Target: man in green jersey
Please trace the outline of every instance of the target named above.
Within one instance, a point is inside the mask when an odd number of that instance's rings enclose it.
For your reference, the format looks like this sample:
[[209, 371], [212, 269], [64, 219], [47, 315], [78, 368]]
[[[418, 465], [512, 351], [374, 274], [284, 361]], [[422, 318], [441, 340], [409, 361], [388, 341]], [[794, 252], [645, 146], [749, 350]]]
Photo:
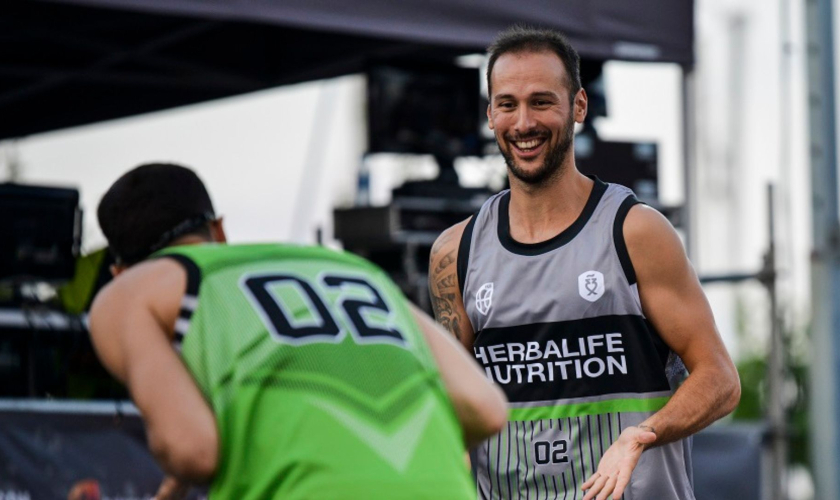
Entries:
[[191, 170], [176, 165], [150, 164], [125, 173], [106, 193], [97, 209], [100, 224], [118, 261], [112, 270], [117, 278], [98, 295], [91, 310], [90, 329], [95, 348], [105, 367], [128, 387], [145, 420], [150, 448], [164, 470], [171, 475], [158, 493], [159, 498], [183, 493], [183, 484], [209, 482], [211, 498], [235, 499], [302, 498], [470, 498], [476, 495], [464, 462], [464, 449], [499, 431], [507, 418], [503, 394], [487, 381], [474, 362], [426, 316], [410, 305], [380, 269], [358, 257], [322, 248], [285, 245], [224, 245], [225, 233], [201, 181]]

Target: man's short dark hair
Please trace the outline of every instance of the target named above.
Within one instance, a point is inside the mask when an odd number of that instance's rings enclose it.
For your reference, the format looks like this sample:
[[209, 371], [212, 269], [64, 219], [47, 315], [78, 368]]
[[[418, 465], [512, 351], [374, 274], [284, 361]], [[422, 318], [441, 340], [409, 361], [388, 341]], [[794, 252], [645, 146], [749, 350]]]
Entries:
[[489, 58], [487, 72], [488, 97], [492, 100], [491, 75], [497, 59], [502, 55], [508, 53], [543, 52], [547, 51], [555, 53], [563, 63], [566, 70], [570, 92], [570, 101], [574, 101], [574, 97], [581, 88], [580, 67], [580, 58], [577, 52], [560, 32], [520, 25], [514, 25], [499, 34], [493, 44], [488, 47]]
[[184, 235], [195, 234], [210, 238], [209, 222], [215, 219], [213, 206], [205, 186], [195, 173], [188, 168], [173, 164], [153, 163], [139, 166], [122, 175], [109, 189], [100, 202], [97, 213], [100, 226], [118, 263], [130, 265], [140, 261]]

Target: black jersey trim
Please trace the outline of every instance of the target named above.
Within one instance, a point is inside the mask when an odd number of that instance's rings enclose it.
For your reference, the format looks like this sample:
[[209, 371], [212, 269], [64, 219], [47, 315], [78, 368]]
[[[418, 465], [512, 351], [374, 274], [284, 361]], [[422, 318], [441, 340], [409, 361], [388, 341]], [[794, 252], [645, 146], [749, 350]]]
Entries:
[[201, 270], [194, 261], [185, 255], [172, 253], [160, 255], [158, 258], [170, 258], [182, 265], [187, 274], [187, 285], [185, 294], [197, 297], [201, 280]]
[[471, 217], [465, 228], [459, 243], [458, 254], [456, 266], [457, 270], [458, 284], [461, 295], [463, 298], [466, 277], [469, 261], [473, 231], [476, 220], [478, 217], [478, 212]]
[[632, 285], [636, 284], [637, 280], [634, 268], [631, 261], [624, 237], [623, 228], [626, 217], [630, 209], [634, 206], [642, 203], [635, 196], [631, 194], [624, 199], [618, 208], [614, 222], [613, 232], [613, 236], [615, 247], [622, 269], [629, 284]]
[[[180, 264], [185, 270], [187, 277], [186, 289], [183, 297], [197, 300], [198, 293], [201, 279], [201, 271], [197, 264], [191, 259], [185, 255], [172, 253], [160, 255], [154, 258], [169, 258]], [[174, 327], [174, 334], [173, 345], [176, 350], [180, 352], [183, 342], [189, 328], [189, 324], [194, 311], [194, 307], [185, 307], [183, 300]]]
[[504, 248], [513, 253], [526, 256], [534, 256], [543, 254], [559, 248], [573, 240], [586, 224], [591, 217], [607, 189], [607, 184], [596, 177], [589, 177], [594, 181], [594, 185], [587, 201], [580, 215], [570, 226], [550, 239], [536, 243], [522, 243], [515, 240], [510, 236], [510, 225], [509, 214], [510, 192], [505, 193], [500, 199], [498, 207], [498, 237]]

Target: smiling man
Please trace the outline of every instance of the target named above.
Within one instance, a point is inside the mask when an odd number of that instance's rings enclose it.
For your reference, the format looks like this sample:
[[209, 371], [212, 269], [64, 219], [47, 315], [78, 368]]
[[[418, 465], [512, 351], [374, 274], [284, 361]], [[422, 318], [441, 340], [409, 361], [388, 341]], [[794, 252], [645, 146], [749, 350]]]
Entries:
[[430, 288], [436, 318], [472, 351], [488, 377], [501, 386], [509, 398], [509, 422], [501, 434], [482, 443], [472, 454], [480, 498], [562, 497], [566, 500], [620, 498], [635, 500], [693, 500], [689, 436], [732, 411], [739, 400], [740, 386], [736, 370], [720, 339], [707, 301], [675, 231], [661, 214], [637, 201], [630, 189], [581, 174], [576, 168], [573, 150], [575, 123], [582, 123], [587, 113], [587, 95], [581, 87], [578, 54], [559, 33], [518, 27], [503, 32], [491, 47], [488, 68], [489, 122], [508, 167], [510, 188], [489, 199], [475, 216], [444, 231], [431, 251]]

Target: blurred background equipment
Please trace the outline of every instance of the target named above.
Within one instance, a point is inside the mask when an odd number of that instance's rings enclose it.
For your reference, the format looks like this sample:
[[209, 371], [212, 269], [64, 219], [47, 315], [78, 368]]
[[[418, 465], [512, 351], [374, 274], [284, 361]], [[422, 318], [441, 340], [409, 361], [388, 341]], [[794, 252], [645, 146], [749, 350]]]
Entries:
[[93, 351], [87, 328], [87, 314], [96, 293], [112, 279], [109, 268], [114, 261], [107, 249], [101, 249], [75, 259], [71, 281], [50, 282], [29, 275], [25, 280], [0, 282], [0, 311], [0, 397], [29, 398], [110, 399], [128, 397], [125, 389], [107, 374]]
[[392, 61], [373, 65], [367, 72], [368, 154], [395, 153], [433, 156], [438, 167], [438, 175], [431, 181], [408, 182], [394, 191], [394, 197], [423, 197], [459, 199], [469, 195], [467, 190], [460, 186], [454, 162], [458, 157], [482, 156], [483, 144], [480, 129], [484, 121], [480, 107], [480, 73], [478, 69], [457, 66], [451, 60], [446, 63], [400, 58], [400, 62]]
[[636, 142], [603, 141], [594, 133], [583, 132], [575, 138], [575, 160], [580, 170], [587, 174], [595, 175], [610, 182], [621, 184], [631, 188], [642, 201], [654, 204], [658, 203], [658, 194], [657, 147], [656, 143]]
[[623, 185], [633, 189], [637, 196], [644, 202], [660, 208], [658, 179], [658, 147], [655, 142], [637, 141], [633, 142], [604, 140], [599, 136], [596, 123], [596, 119], [609, 116], [609, 102], [607, 98], [604, 77], [604, 61], [597, 59], [582, 59], [580, 69], [582, 86], [586, 90], [588, 102], [587, 113], [583, 124], [575, 138], [575, 159], [578, 169], [585, 174], [597, 176], [603, 180]]
[[84, 398], [125, 396], [125, 391], [105, 374], [92, 349], [85, 324], [87, 311], [97, 291], [110, 280], [109, 266], [113, 261], [105, 249], [85, 256], [79, 256], [81, 234], [79, 193], [76, 189], [17, 184], [0, 184], [0, 273], [0, 395], [7, 397], [61, 397]]
[[71, 279], [74, 274], [75, 260], [79, 252], [81, 237], [79, 190], [72, 189], [14, 184], [0, 184], [0, 233], [3, 237], [0, 241], [0, 280], [29, 280], [58, 281]]
[[460, 156], [477, 156], [481, 154], [479, 114], [480, 74], [478, 69], [418, 61], [413, 63], [400, 58], [401, 62], [377, 64], [367, 71], [368, 87], [368, 152], [373, 153], [405, 153], [438, 155], [452, 158]]
[[[430, 309], [427, 285], [428, 260], [431, 247], [437, 236], [448, 227], [472, 215], [492, 192], [486, 188], [466, 188], [461, 185], [454, 164], [458, 157], [481, 156], [485, 141], [479, 131], [483, 122], [480, 104], [480, 73], [478, 69], [422, 60], [375, 63], [367, 72], [368, 154], [391, 153], [433, 156], [438, 168], [435, 179], [406, 182], [392, 191], [392, 202], [385, 206], [369, 206], [369, 200], [360, 196], [355, 207], [337, 208], [334, 213], [334, 233], [345, 249], [369, 258], [385, 269], [411, 299], [426, 310]], [[364, 157], [358, 180], [361, 189], [368, 181]]]
[[[81, 234], [79, 193], [76, 189], [17, 184], [0, 184], [0, 313], [0, 396], [29, 397], [49, 395], [61, 397], [107, 397], [124, 393], [117, 384], [107, 378], [92, 350], [82, 314], [88, 309], [95, 291], [106, 252], [83, 258], [79, 256]], [[106, 281], [110, 276], [106, 269]]]

